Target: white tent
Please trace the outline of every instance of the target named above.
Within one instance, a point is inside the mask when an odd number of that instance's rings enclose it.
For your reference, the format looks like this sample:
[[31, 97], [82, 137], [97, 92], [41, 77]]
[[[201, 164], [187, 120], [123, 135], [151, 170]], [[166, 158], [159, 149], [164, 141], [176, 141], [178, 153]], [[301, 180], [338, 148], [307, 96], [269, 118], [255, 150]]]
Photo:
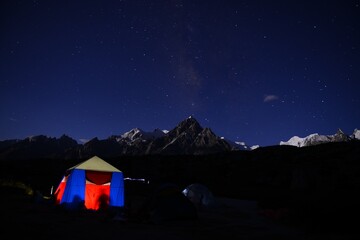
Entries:
[[203, 185], [198, 183], [193, 183], [195, 184], [191, 184], [185, 188], [182, 192], [186, 197], [198, 207], [212, 207], [216, 205], [216, 201], [212, 193], [207, 187]]

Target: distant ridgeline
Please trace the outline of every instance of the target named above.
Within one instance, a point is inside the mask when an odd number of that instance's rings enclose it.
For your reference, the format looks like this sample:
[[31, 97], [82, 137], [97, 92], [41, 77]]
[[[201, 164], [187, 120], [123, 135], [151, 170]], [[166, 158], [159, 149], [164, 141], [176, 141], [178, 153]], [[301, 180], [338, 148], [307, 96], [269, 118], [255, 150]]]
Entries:
[[[64, 159], [85, 159], [97, 155], [106, 158], [111, 158], [119, 156], [171, 155], [201, 155], [241, 151], [243, 150], [250, 151], [260, 147], [258, 145], [250, 147], [243, 142], [234, 142], [218, 136], [209, 128], [203, 128], [194, 117], [189, 117], [179, 123], [176, 127], [169, 131], [165, 130], [156, 129], [152, 132], [146, 132], [138, 128], [133, 129], [121, 135], [114, 135], [104, 139], [100, 140], [96, 137], [82, 144], [69, 137], [64, 135], [59, 138], [53, 138], [42, 135], [30, 137], [20, 140], [10, 140], [0, 141], [0, 159], [36, 159], [41, 158]], [[348, 136], [339, 129], [337, 133], [333, 135], [326, 135], [312, 134], [304, 138], [295, 136], [286, 142], [280, 142], [280, 145], [288, 145], [300, 147], [309, 146], [332, 142], [345, 142], [354, 141], [360, 139], [360, 131], [356, 129], [352, 135]]]
[[216, 153], [240, 150], [252, 150], [245, 143], [229, 141], [214, 134], [210, 128], [203, 128], [194, 117], [189, 117], [181, 122], [173, 129], [169, 131], [156, 129], [152, 132], [146, 132], [138, 128], [133, 129], [121, 135], [114, 135], [102, 140], [94, 138], [81, 145], [76, 141], [68, 136], [64, 135], [59, 138], [53, 138], [42, 135], [31, 137], [21, 140], [12, 140], [0, 141], [0, 159], [46, 158], [77, 159], [84, 159], [96, 155], [104, 157], [112, 157], [126, 155], [130, 155], [134, 156], [159, 154], [164, 155], [198, 155]]

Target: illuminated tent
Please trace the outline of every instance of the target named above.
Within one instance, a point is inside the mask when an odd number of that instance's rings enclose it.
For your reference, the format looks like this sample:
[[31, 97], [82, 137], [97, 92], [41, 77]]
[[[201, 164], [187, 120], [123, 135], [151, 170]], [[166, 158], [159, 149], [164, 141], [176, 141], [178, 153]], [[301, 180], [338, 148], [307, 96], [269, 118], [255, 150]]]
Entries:
[[105, 209], [109, 207], [124, 207], [124, 181], [122, 172], [113, 166], [96, 156], [93, 157], [66, 170], [65, 174], [61, 182], [55, 192], [55, 203], [63, 205], [69, 208], [75, 209], [81, 207], [93, 210]]

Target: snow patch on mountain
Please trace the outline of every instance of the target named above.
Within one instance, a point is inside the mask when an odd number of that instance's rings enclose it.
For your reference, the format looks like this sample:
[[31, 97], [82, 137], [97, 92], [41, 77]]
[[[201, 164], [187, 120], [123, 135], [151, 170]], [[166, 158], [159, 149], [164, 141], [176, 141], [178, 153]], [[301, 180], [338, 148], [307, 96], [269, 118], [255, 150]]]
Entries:
[[287, 141], [280, 141], [280, 145], [289, 145], [299, 147], [309, 146], [316, 145], [324, 143], [333, 142], [344, 142], [348, 141], [352, 139], [360, 139], [355, 136], [359, 137], [360, 133], [355, 129], [353, 135], [349, 136], [344, 133], [341, 129], [338, 129], [338, 130], [335, 134], [331, 135], [321, 135], [317, 133], [311, 134], [305, 137], [294, 136]]
[[147, 132], [139, 128], [134, 128], [129, 131], [124, 133], [120, 136], [115, 139], [119, 142], [121, 141], [125, 141], [123, 140], [131, 142], [138, 140], [138, 139], [143, 140], [153, 140], [162, 137], [167, 133], [162, 130], [158, 129], [156, 129], [152, 132]]
[[323, 138], [317, 133], [313, 133], [315, 134], [311, 134], [306, 137], [301, 138], [303, 137], [295, 136], [291, 137], [288, 141], [280, 141], [280, 145], [289, 145], [294, 146], [301, 147], [305, 146], [306, 143], [309, 139], [314, 138], [321, 140]]
[[258, 145], [249, 147], [245, 142], [237, 141], [232, 141], [223, 137], [220, 138], [224, 140], [234, 149], [241, 150], [252, 150], [258, 148], [256, 147], [260, 147]]
[[254, 145], [249, 148], [252, 150], [254, 150], [260, 147], [260, 145]]
[[79, 139], [77, 141], [78, 144], [84, 144], [90, 141], [90, 139], [86, 139], [83, 138]]
[[360, 140], [360, 130], [356, 129], [355, 129], [353, 133], [350, 137], [353, 139], [355, 139]]

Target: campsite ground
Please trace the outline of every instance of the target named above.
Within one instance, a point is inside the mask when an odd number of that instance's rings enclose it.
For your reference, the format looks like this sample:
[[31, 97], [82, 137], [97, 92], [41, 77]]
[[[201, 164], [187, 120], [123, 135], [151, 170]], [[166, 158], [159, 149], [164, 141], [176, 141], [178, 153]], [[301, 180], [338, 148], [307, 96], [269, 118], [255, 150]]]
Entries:
[[358, 236], [342, 234], [309, 233], [303, 229], [287, 226], [259, 214], [256, 202], [251, 201], [223, 198], [217, 198], [218, 206], [210, 209], [198, 209], [198, 219], [192, 220], [182, 220], [161, 222], [156, 224], [142, 221], [136, 221], [104, 212], [92, 212], [88, 211], [70, 212], [55, 207], [44, 199], [26, 195], [17, 189], [1, 188], [1, 226], [0, 239], [7, 239], [21, 237], [33, 239], [63, 239], [67, 238], [76, 239], [188, 239], [218, 239], [222, 238], [235, 239], [305, 239], [309, 240], [322, 239], [359, 239]]

